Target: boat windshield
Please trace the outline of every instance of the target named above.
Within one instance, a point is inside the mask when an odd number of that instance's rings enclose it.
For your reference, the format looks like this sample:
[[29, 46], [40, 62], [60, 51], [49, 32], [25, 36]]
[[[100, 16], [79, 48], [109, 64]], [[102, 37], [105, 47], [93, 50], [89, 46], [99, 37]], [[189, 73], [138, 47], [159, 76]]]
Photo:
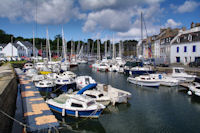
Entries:
[[200, 87], [196, 87], [196, 89], [200, 89]]
[[95, 102], [93, 101], [91, 101], [87, 103], [87, 105], [88, 107], [95, 104]]
[[184, 69], [175, 69], [175, 72], [178, 73], [183, 73], [184, 71]]
[[104, 94], [99, 94], [99, 97], [102, 97], [103, 95]]

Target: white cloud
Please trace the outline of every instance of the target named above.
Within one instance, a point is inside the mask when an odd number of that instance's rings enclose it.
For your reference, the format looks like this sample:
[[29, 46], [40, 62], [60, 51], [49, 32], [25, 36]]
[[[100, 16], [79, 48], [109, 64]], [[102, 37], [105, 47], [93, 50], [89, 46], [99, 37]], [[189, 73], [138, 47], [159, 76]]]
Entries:
[[114, 9], [125, 9], [131, 7], [135, 6], [133, 5], [146, 4], [153, 4], [158, 3], [163, 1], [165, 0], [79, 0], [80, 5], [82, 9], [87, 10], [98, 10], [107, 8]]
[[174, 28], [180, 26], [182, 24], [180, 22], [176, 22], [172, 19], [168, 19], [165, 25], [165, 27], [169, 27]]
[[22, 14], [22, 10], [23, 6], [21, 5], [23, 5], [22, 1], [16, 0], [1, 0], [0, 9], [0, 17], [8, 18], [12, 20], [16, 18], [17, 17], [18, 17]]
[[83, 27], [83, 31], [86, 32], [90, 32], [95, 30], [95, 28], [99, 28], [108, 29], [116, 31], [125, 31], [129, 29], [131, 25], [131, 16], [127, 11], [121, 12], [123, 11], [118, 11], [110, 9], [106, 9], [97, 12], [93, 12], [89, 13], [87, 20], [84, 25]]
[[195, 9], [199, 7], [197, 6], [200, 6], [200, 2], [191, 1], [189, 0], [190, 1], [185, 1], [182, 5], [178, 6], [171, 4], [170, 7], [176, 11], [174, 12], [182, 13], [191, 12], [195, 10]]
[[[41, 1], [37, 0], [37, 4], [35, 0], [34, 1], [30, 0], [23, 1], [21, 0], [3, 0], [1, 1], [0, 10], [0, 17], [6, 17], [10, 19], [22, 18], [22, 20], [24, 20], [28, 22], [35, 21], [36, 21], [40, 24], [56, 24], [68, 22], [71, 19], [84, 19], [86, 16], [86, 14], [80, 12], [78, 8], [79, 7], [74, 7], [74, 1], [70, 0], [45, 0]], [[37, 19], [37, 20], [35, 19], [36, 17]], [[36, 12], [37, 9], [37, 14]]]
[[159, 4], [152, 4], [147, 8], [134, 8], [138, 10], [134, 11], [137, 13], [132, 16], [137, 17], [131, 26], [131, 27], [128, 31], [122, 32], [117, 32], [117, 36], [120, 38], [133, 39], [140, 40], [141, 36], [141, 26], [140, 13], [142, 10], [143, 14], [143, 22], [145, 22], [146, 28], [146, 30], [143, 24], [143, 38], [147, 38], [146, 37], [154, 34], [158, 34], [161, 26], [155, 24], [153, 24], [159, 20], [156, 19], [158, 19], [162, 16], [163, 10], [160, 6]]
[[80, 6], [81, 4], [82, 9], [89, 9], [90, 10], [95, 9], [99, 9], [104, 7], [108, 7], [114, 5], [115, 4], [117, 0], [79, 0]]

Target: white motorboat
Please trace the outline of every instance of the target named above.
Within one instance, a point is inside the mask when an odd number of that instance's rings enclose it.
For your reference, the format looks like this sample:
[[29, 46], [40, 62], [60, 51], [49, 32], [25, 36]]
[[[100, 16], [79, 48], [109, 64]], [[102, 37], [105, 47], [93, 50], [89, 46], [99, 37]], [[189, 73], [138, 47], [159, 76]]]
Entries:
[[100, 61], [98, 59], [93, 65], [92, 63], [92, 68], [97, 69], [99, 67], [100, 63]]
[[60, 97], [52, 99], [47, 100], [46, 102], [52, 110], [56, 111], [57, 112], [62, 114], [62, 116], [68, 115], [70, 116], [81, 117], [98, 118], [102, 112], [105, 107], [104, 105], [97, 103], [92, 99], [86, 96], [82, 95], [61, 95]]
[[31, 63], [25, 63], [23, 69], [25, 73], [28, 69], [31, 69], [35, 66]]
[[100, 91], [105, 95], [107, 95], [110, 99], [112, 104], [115, 105], [117, 103], [127, 103], [129, 98], [131, 98], [131, 93], [126, 91], [115, 88], [110, 85], [101, 84], [97, 84], [96, 89]]
[[175, 79], [177, 78], [172, 78], [171, 76], [164, 74], [150, 74], [150, 76], [160, 81], [160, 85], [173, 87], [174, 86], [178, 86], [179, 84], [179, 80]]
[[187, 74], [184, 70], [184, 68], [178, 67], [173, 67], [173, 70], [171, 75], [172, 77], [177, 79], [181, 81], [180, 82], [184, 81], [187, 82], [193, 82], [195, 80], [196, 76], [194, 75]]
[[31, 79], [34, 83], [35, 82], [41, 81], [45, 79], [45, 76], [44, 75], [40, 75], [36, 74], [37, 75], [33, 75]]
[[64, 76], [70, 76], [71, 78], [75, 79], [77, 75], [74, 73], [70, 71], [66, 71], [64, 72], [59, 75]]
[[200, 83], [194, 82], [188, 86], [189, 88], [188, 94], [193, 94], [197, 96], [200, 96]]
[[107, 69], [111, 72], [117, 72], [118, 66], [115, 64], [110, 64], [109, 68]]
[[83, 92], [83, 95], [85, 95], [93, 99], [97, 102], [104, 105], [105, 106], [109, 105], [111, 101], [109, 97], [101, 92], [101, 91], [93, 89], [94, 90], [87, 90]]
[[25, 73], [27, 75], [25, 76], [32, 77], [33, 75], [37, 75], [38, 73], [38, 71], [36, 69], [32, 68], [28, 69], [27, 69]]
[[142, 86], [151, 87], [159, 87], [160, 85], [160, 81], [158, 79], [154, 78], [149, 75], [143, 75], [139, 76], [134, 78], [135, 77], [128, 77], [127, 80], [128, 81], [134, 84]]
[[69, 69], [70, 65], [71, 64], [67, 61], [62, 62], [60, 63], [61, 67], [62, 72], [63, 71], [67, 71]]
[[43, 62], [39, 62], [35, 63], [35, 68], [40, 71], [41, 69], [45, 67], [45, 63]]
[[84, 59], [80, 58], [78, 60], [77, 58], [77, 63], [80, 64], [84, 64], [88, 63], [88, 61]]
[[75, 80], [76, 84], [78, 89], [81, 89], [90, 84], [93, 84], [94, 83], [95, 85], [96, 81], [90, 76], [78, 76]]
[[35, 82], [35, 86], [39, 89], [37, 90], [44, 91], [52, 91], [55, 86], [55, 83], [51, 80], [42, 80], [38, 82]]
[[117, 67], [116, 71], [119, 73], [124, 73], [124, 65], [117, 65]]
[[63, 76], [61, 77], [60, 75], [59, 77], [54, 80], [56, 81], [54, 81], [57, 86], [57, 88], [58, 88], [62, 91], [66, 92], [70, 89], [74, 89], [72, 90], [76, 89], [76, 85], [75, 81], [72, 77], [68, 76]]
[[100, 71], [108, 71], [109, 66], [108, 65], [104, 63], [100, 63], [98, 67], [96, 68]]
[[60, 76], [56, 73], [48, 73], [50, 74], [45, 75], [48, 80], [50, 80], [54, 81]]
[[132, 67], [129, 72], [130, 75], [139, 75], [150, 74], [154, 73], [154, 72], [151, 67], [143, 67], [135, 66], [137, 67]]

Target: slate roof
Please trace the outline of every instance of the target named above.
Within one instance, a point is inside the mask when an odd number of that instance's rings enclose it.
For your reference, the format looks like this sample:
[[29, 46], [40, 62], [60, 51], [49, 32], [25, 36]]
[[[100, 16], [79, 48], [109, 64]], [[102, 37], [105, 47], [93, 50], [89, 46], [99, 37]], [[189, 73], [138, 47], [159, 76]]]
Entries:
[[[24, 46], [28, 48], [32, 48], [33, 46], [31, 45], [33, 44], [27, 41], [20, 41]], [[15, 41], [16, 44], [18, 41]]]
[[0, 46], [4, 48], [7, 44], [0, 44]]
[[[174, 42], [173, 44], [184, 43], [195, 42], [200, 41], [200, 31], [196, 32], [192, 32], [184, 34], [182, 34], [179, 36], [178, 37]], [[189, 37], [190, 38], [189, 36], [193, 37], [192, 38], [190, 41]], [[180, 42], [178, 42], [178, 39], [180, 39]]]

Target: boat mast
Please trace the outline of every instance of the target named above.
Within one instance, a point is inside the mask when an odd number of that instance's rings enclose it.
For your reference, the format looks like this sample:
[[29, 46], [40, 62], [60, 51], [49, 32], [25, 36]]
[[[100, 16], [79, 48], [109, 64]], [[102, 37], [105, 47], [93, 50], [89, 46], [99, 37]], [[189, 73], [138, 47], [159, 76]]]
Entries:
[[59, 57], [59, 38], [57, 38], [57, 57]]
[[115, 50], [114, 37], [114, 33], [113, 36], [112, 40], [113, 46], [112, 44], [113, 48], [113, 59], [115, 59], [116, 54], [115, 53], [116, 51]]
[[[141, 42], [143, 41], [143, 23], [142, 20], [143, 22], [142, 17], [143, 19], [142, 15], [143, 16], [141, 11]], [[143, 43], [141, 43], [141, 52], [142, 57], [143, 55]]]
[[98, 58], [96, 59], [100, 60], [101, 59], [100, 56], [100, 43], [98, 38], [97, 43], [97, 54]]
[[50, 44], [48, 32], [48, 27], [47, 29], [47, 43], [49, 55], [49, 60], [52, 61], [51, 59], [51, 55]]
[[42, 46], [42, 41], [41, 43], [41, 57], [43, 57], [43, 53]]
[[106, 38], [105, 45], [105, 56], [107, 60], [107, 40]]
[[94, 41], [93, 39], [92, 44], [91, 55], [95, 54], [94, 53]]
[[121, 48], [122, 41], [120, 41], [119, 46], [119, 57], [123, 56], [122, 55]]
[[33, 33], [33, 47], [32, 51], [33, 51], [34, 62], [35, 64], [35, 41], [34, 34], [34, 30]]
[[65, 60], [66, 61], [67, 60], [66, 53], [65, 43], [64, 34], [63, 27], [62, 29], [62, 47], [63, 57]]

